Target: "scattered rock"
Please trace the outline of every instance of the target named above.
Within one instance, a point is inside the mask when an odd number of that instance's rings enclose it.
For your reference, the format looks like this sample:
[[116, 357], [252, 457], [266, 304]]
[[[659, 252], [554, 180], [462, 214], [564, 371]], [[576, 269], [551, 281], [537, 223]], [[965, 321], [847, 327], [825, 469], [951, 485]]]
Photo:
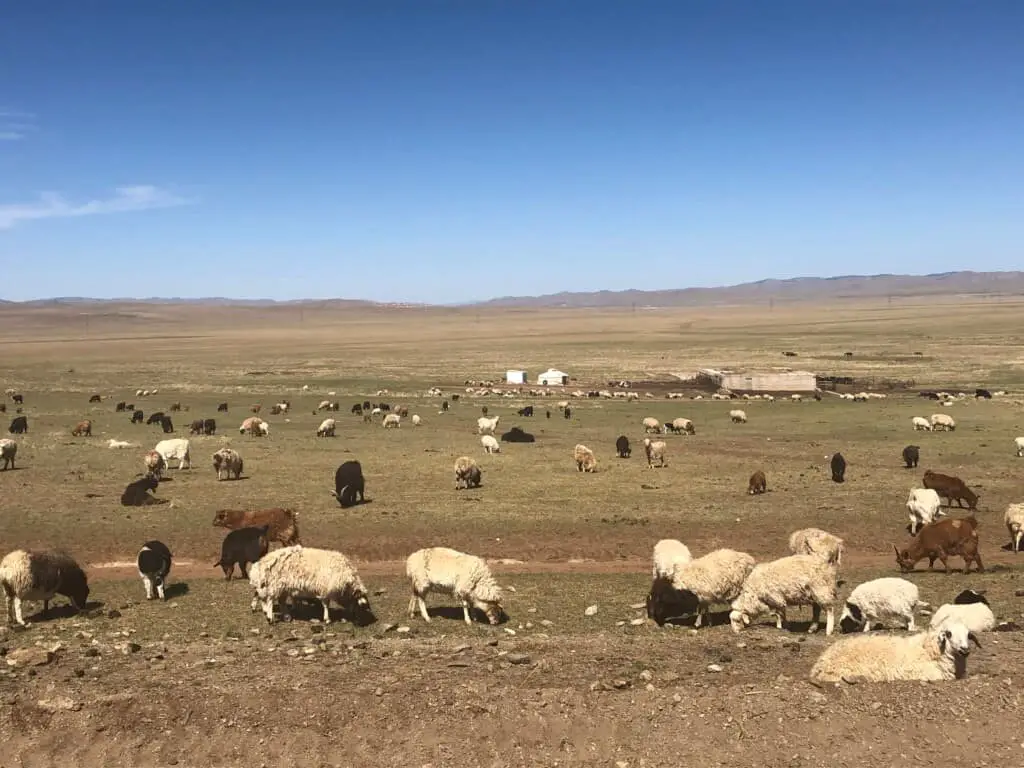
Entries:
[[707, 671], [713, 673], [719, 673], [723, 671], [723, 667], [718, 664], [708, 664]]
[[47, 649], [36, 647], [27, 647], [10, 651], [6, 657], [7, 665], [12, 666], [35, 667], [49, 665], [55, 658], [55, 653]]
[[628, 680], [623, 679], [619, 678], [621, 679], [616, 679], [612, 682], [612, 686], [616, 689], [621, 690], [628, 688], [630, 684]]
[[65, 696], [60, 696], [50, 699], [45, 699], [37, 701], [37, 706], [45, 711], [53, 713], [64, 711], [78, 711], [82, 709], [82, 704], [71, 699]]
[[122, 617], [121, 611], [114, 609], [110, 609], [106, 614], [107, 619], [118, 619]]
[[809, 697], [812, 702], [816, 704], [824, 704], [828, 702], [828, 697], [821, 693], [817, 692], [812, 692]]
[[639, 675], [639, 680], [646, 682], [650, 682], [653, 678], [653, 674], [650, 670], [646, 670], [641, 671]]
[[1015, 596], [1020, 597], [1024, 597], [1024, 589], [1019, 589], [1014, 592]]
[[89, 647], [84, 650], [83, 655], [86, 657], [94, 658], [100, 656], [100, 652], [98, 648], [94, 647]]
[[387, 593], [387, 589], [385, 588], [379, 588], [374, 590], [373, 594], [378, 597], [383, 595]]
[[470, 649], [472, 647], [468, 644], [462, 644], [455, 647], [452, 651], [453, 654], [458, 654]]
[[549, 620], [545, 619], [540, 621], [540, 624], [545, 627], [550, 627], [554, 625], [554, 622], [553, 622]]
[[408, 626], [399, 626], [397, 629], [397, 633], [402, 634], [407, 634], [411, 632], [411, 628]]
[[398, 625], [394, 623], [389, 623], [384, 625], [381, 629], [382, 634], [398, 629]]
[[630, 608], [634, 610], [641, 610], [646, 609], [646, 603], [635, 603], [630, 605]]
[[516, 631], [514, 629], [508, 628], [504, 628], [504, 632], [509, 635], [514, 636], [516, 635]]
[[505, 658], [510, 664], [517, 665], [530, 664], [531, 658], [528, 654], [522, 653], [510, 653], [505, 656]]
[[642, 618], [635, 618], [629, 622], [631, 626], [638, 626], [642, 625], [646, 623], [646, 619]]
[[584, 615], [589, 617], [597, 614], [599, 609], [596, 604], [587, 607], [584, 612]]
[[123, 645], [121, 649], [125, 655], [133, 654], [139, 652], [141, 649], [141, 645], [137, 643], [133, 642], [128, 642]]
[[466, 661], [452, 661], [454, 662], [449, 662], [447, 666], [451, 668], [465, 668], [470, 666], [470, 663]]

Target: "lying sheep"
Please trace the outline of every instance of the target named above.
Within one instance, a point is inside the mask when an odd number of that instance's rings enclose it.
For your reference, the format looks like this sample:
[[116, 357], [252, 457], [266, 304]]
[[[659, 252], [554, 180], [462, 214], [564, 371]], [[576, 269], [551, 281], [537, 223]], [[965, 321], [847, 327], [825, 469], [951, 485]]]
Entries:
[[230, 479], [233, 474], [235, 480], [239, 479], [243, 471], [244, 465], [243, 459], [238, 452], [230, 448], [224, 447], [214, 453], [212, 459], [218, 481], [226, 477]]
[[909, 531], [911, 535], [916, 535], [922, 526], [934, 522], [937, 518], [946, 514], [941, 505], [941, 499], [935, 490], [927, 488], [911, 489], [906, 505], [910, 522]]
[[835, 642], [822, 653], [811, 669], [810, 678], [817, 682], [838, 682], [842, 680], [872, 682], [917, 681], [939, 681], [961, 679], [966, 676], [966, 661], [969, 654], [969, 643], [973, 642], [980, 648], [976, 635], [963, 623], [952, 621], [943, 626], [908, 636], [862, 634]]
[[1009, 504], [1004, 514], [1004, 521], [1008, 530], [1011, 540], [1012, 551], [1017, 552], [1021, 551], [1021, 542], [1024, 537], [1024, 503]]
[[112, 449], [116, 449], [131, 448], [136, 446], [134, 444], [127, 441], [118, 440], [114, 438], [108, 439], [108, 448]]
[[928, 606], [919, 600], [919, 588], [913, 582], [897, 577], [884, 577], [865, 582], [857, 586], [847, 598], [840, 620], [840, 631], [846, 633], [860, 629], [864, 632], [869, 632], [874, 624], [894, 625], [907, 628], [911, 632], [916, 631], [915, 618], [915, 611]]
[[480, 440], [486, 454], [499, 453], [501, 449], [500, 444], [493, 435], [487, 434], [482, 436]]
[[27, 626], [22, 614], [22, 601], [43, 601], [43, 617], [49, 613], [49, 601], [58, 594], [67, 597], [77, 611], [85, 610], [90, 591], [86, 574], [70, 555], [60, 550], [30, 551], [20, 549], [11, 552], [0, 561], [0, 586], [5, 594], [8, 624], [15, 623], [21, 626]]
[[692, 556], [689, 549], [680, 541], [673, 539], [662, 539], [656, 543], [653, 552], [653, 578], [664, 577], [670, 579], [674, 578], [675, 573], [678, 568], [692, 561]]
[[748, 554], [729, 549], [718, 549], [700, 558], [695, 559], [677, 568], [673, 579], [662, 577], [655, 578], [647, 598], [647, 616], [660, 625], [669, 618], [696, 613], [695, 628], [699, 628], [707, 616], [710, 605], [730, 602], [739, 595], [744, 581], [755, 566], [754, 558]]
[[983, 593], [970, 589], [966, 589], [957, 595], [952, 604], [943, 604], [933, 615], [930, 624], [931, 628], [939, 628], [952, 622], [961, 622], [972, 632], [977, 633], [992, 631], [996, 625], [996, 619]]
[[408, 557], [406, 565], [406, 574], [411, 583], [412, 595], [409, 605], [409, 617], [415, 616], [417, 606], [424, 621], [430, 621], [424, 597], [431, 592], [447, 594], [458, 599], [462, 603], [465, 624], [472, 625], [471, 606], [484, 612], [490, 624], [497, 625], [502, 617], [502, 593], [483, 558], [442, 547], [420, 549]]
[[128, 484], [122, 494], [120, 500], [121, 506], [143, 506], [158, 503], [157, 499], [148, 492], [156, 490], [159, 484], [159, 480], [154, 474], [146, 474], [145, 476]]
[[834, 627], [834, 605], [837, 599], [837, 581], [835, 568], [822, 558], [815, 555], [793, 555], [757, 565], [747, 578], [738, 597], [731, 604], [730, 623], [734, 632], [738, 633], [756, 617], [766, 613], [773, 613], [776, 617], [776, 627], [781, 630], [785, 621], [786, 608], [790, 606], [811, 605], [813, 614], [809, 632], [816, 632], [819, 626], [821, 610], [826, 610], [826, 635], [832, 635]]
[[926, 418], [916, 416], [912, 418], [913, 429], [916, 431], [922, 430], [927, 431], [932, 431], [932, 424]]
[[733, 423], [747, 423], [747, 417], [746, 412], [742, 410], [737, 409], [729, 411], [729, 417]]
[[365, 625], [375, 621], [368, 599], [366, 590], [354, 566], [345, 555], [336, 551], [304, 547], [297, 545], [279, 549], [265, 556], [251, 572], [250, 580], [255, 592], [252, 608], [256, 610], [260, 601], [268, 622], [273, 623], [275, 604], [299, 598], [320, 600], [323, 610], [322, 621], [326, 624], [331, 622], [330, 605], [333, 601], [358, 624]]
[[456, 490], [463, 488], [469, 489], [479, 487], [481, 483], [481, 471], [475, 460], [466, 456], [462, 456], [457, 459], [454, 466], [455, 480], [455, 486]]
[[152, 600], [154, 596], [154, 589], [161, 600], [166, 600], [165, 583], [172, 566], [172, 555], [168, 547], [160, 541], [152, 540], [144, 543], [137, 556], [137, 567], [139, 574], [143, 581], [147, 600]]
[[578, 471], [583, 472], [595, 472], [597, 463], [594, 453], [587, 447], [581, 444], [577, 444], [574, 449], [573, 458], [577, 465]]
[[845, 548], [843, 539], [818, 528], [808, 528], [795, 531], [789, 538], [789, 548], [792, 554], [804, 554], [818, 556], [831, 566], [836, 567], [840, 566], [843, 552]]
[[11, 469], [15, 469], [15, 460], [17, 452], [17, 443], [13, 440], [3, 437], [0, 441], [0, 458], [3, 462], [3, 470]]

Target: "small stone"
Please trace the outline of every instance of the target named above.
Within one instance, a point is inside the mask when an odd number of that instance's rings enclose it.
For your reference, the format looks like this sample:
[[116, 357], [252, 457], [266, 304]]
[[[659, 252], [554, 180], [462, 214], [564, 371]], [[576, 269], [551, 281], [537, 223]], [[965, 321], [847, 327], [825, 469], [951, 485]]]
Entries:
[[126, 655], [137, 653], [141, 650], [141, 646], [137, 643], [133, 642], [127, 642], [122, 648], [122, 652]]
[[373, 594], [378, 597], [383, 595], [387, 593], [387, 589], [385, 588], [379, 588], [374, 590]]
[[317, 652], [315, 647], [308, 647], [303, 650], [304, 654], [308, 656], [313, 654]]
[[616, 626], [619, 627], [624, 627], [626, 624], [625, 620], [621, 620], [616, 622]]
[[531, 658], [528, 654], [522, 653], [510, 653], [505, 656], [505, 658], [510, 664], [517, 665], [530, 664]]
[[646, 603], [635, 603], [630, 605], [630, 608], [634, 610], [642, 610], [646, 608]]
[[677, 704], [682, 702], [682, 698], [680, 694], [676, 693], [677, 694], [674, 694], [672, 698], [673, 702]]
[[1024, 589], [1019, 589], [1014, 592], [1015, 596], [1020, 597], [1024, 597]]
[[635, 618], [628, 623], [632, 626], [640, 626], [646, 624], [646, 619], [642, 618]]
[[882, 703], [877, 701], [872, 703], [871, 708], [872, 710], [876, 711], [882, 707]]
[[44, 699], [37, 702], [38, 707], [46, 711], [53, 713], [61, 711], [78, 711], [82, 709], [82, 704], [64, 696], [59, 696], [51, 699]]
[[374, 694], [379, 697], [383, 696], [384, 692], [383, 688], [379, 687], [375, 689]]
[[739, 649], [745, 649], [748, 645], [744, 642], [740, 642], [735, 646]]
[[310, 625], [310, 630], [312, 634], [320, 634], [324, 632], [324, 627], [321, 623], [316, 623]]
[[594, 616], [598, 613], [598, 607], [596, 604], [587, 607], [584, 612], [584, 615], [589, 617]]
[[719, 673], [723, 671], [723, 667], [718, 664], [711, 664], [707, 666], [707, 671], [713, 673]]
[[549, 627], [554, 626], [554, 622], [553, 622], [549, 620], [545, 619], [540, 621], [540, 624], [545, 627]]
[[115, 609], [110, 609], [106, 615], [108, 619], [118, 619], [122, 617], [121, 612]]
[[509, 628], [504, 628], [504, 632], [509, 635], [514, 636], [516, 635], [516, 630]]
[[12, 650], [6, 656], [7, 665], [11, 666], [16, 666], [35, 667], [48, 665], [54, 660], [55, 654], [51, 651], [37, 647], [29, 647]]
[[455, 654], [461, 653], [471, 648], [471, 646], [467, 644], [461, 644], [453, 648], [452, 652]]
[[91, 658], [100, 656], [100, 652], [98, 648], [94, 647], [89, 647], [84, 650], [83, 655]]
[[397, 629], [398, 625], [394, 623], [389, 623], [384, 625], [381, 629], [381, 633], [383, 634]]
[[812, 692], [809, 697], [812, 702], [816, 704], [824, 704], [828, 702], [828, 697], [821, 693], [817, 692]]
[[653, 680], [653, 674], [650, 670], [646, 670], [641, 671], [639, 675], [639, 679], [645, 682], [649, 682]]
[[411, 628], [408, 626], [399, 626], [396, 631], [400, 634], [407, 634], [411, 632]]
[[612, 682], [612, 686], [616, 689], [621, 690], [629, 687], [630, 685], [629, 681], [619, 678], [621, 679], [616, 679]]
[[651, 683], [649, 683], [645, 686], [645, 690], [649, 692], [652, 692], [656, 690], [655, 686]]
[[466, 661], [452, 661], [454, 662], [449, 662], [447, 666], [451, 668], [465, 668], [470, 666], [470, 663]]
[[486, 645], [490, 647], [497, 647], [499, 643], [498, 639], [492, 639], [487, 641]]
[[75, 668], [73, 671], [74, 676], [79, 678], [84, 677], [85, 673], [85, 670], [81, 668]]
[[226, 637], [229, 639], [241, 639], [241, 632], [234, 630], [230, 630], [226, 632]]

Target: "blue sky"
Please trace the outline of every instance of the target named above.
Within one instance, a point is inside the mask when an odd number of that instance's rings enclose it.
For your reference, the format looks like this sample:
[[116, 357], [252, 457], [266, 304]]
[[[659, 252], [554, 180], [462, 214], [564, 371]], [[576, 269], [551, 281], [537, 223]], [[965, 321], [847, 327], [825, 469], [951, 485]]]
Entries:
[[943, 0], [757, 0], [717, 2], [419, 0], [404, 2], [78, 2], [51, 0], [6, 8], [0, 35], [0, 297], [16, 300], [59, 295], [301, 297], [447, 302], [559, 291], [721, 285], [772, 277], [1024, 268], [1024, 3], [1014, 0], [977, 3]]

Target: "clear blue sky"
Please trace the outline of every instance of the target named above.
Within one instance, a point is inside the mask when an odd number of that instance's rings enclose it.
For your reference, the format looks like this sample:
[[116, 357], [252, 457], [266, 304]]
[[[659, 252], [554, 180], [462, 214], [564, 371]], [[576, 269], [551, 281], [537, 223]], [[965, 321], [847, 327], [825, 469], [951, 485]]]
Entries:
[[419, 0], [405, 2], [127, 1], [10, 3], [0, 24], [0, 298], [21, 299], [60, 295], [127, 296], [337, 297], [446, 302], [555, 291], [719, 285], [772, 277], [1024, 268], [1024, 1], [836, 0], [695, 2]]

